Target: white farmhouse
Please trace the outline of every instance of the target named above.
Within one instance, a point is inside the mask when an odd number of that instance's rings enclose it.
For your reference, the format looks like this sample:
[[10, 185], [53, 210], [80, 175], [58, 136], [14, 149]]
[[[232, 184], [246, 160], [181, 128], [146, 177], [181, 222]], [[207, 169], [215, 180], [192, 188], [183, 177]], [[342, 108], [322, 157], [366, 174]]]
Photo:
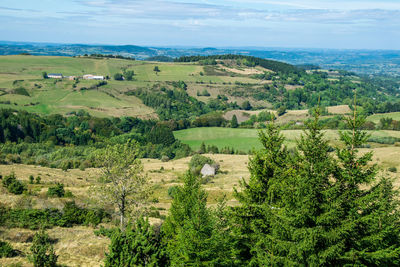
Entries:
[[85, 74], [87, 75], [83, 75], [83, 79], [88, 80], [103, 80], [106, 78], [103, 76], [98, 76], [90, 74]]
[[59, 73], [51, 73], [46, 76], [49, 78], [62, 79], [63, 77], [63, 75]]

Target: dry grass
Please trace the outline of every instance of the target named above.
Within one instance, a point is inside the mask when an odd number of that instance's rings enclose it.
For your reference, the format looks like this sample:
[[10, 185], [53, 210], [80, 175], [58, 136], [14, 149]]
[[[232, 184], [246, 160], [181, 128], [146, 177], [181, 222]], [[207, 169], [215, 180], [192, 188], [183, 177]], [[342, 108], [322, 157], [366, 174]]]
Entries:
[[351, 113], [351, 110], [348, 105], [337, 105], [339, 106], [335, 106], [327, 107], [328, 112], [332, 114], [342, 114], [342, 115]]

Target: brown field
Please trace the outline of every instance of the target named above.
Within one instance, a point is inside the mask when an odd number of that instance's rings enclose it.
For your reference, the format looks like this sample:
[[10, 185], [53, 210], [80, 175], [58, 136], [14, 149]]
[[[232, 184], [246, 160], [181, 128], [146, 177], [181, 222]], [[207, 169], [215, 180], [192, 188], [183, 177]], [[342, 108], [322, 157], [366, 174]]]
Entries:
[[327, 107], [328, 112], [332, 114], [350, 114], [351, 112], [351, 110], [348, 105], [337, 105], [339, 106], [335, 106]]

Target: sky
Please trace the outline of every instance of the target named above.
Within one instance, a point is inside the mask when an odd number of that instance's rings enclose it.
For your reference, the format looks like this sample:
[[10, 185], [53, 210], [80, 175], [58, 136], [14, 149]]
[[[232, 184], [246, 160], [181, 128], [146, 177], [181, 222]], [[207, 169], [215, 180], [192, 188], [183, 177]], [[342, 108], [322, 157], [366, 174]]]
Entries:
[[265, 0], [250, 0], [246, 1], [232, 0], [219, 0], [215, 1], [201, 0], [158, 0], [154, 1], [146, 0], [0, 0], [0, 40], [36, 42], [131, 45], [154, 46], [227, 47], [271, 47], [304, 48], [365, 49], [400, 49], [400, 0]]

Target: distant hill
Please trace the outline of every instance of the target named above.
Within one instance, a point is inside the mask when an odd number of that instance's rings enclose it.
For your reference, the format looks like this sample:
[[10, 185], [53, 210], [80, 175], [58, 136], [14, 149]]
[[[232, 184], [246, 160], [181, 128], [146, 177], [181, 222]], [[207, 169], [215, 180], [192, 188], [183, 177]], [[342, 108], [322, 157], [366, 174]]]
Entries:
[[266, 59], [272, 59], [296, 65], [314, 65], [329, 69], [341, 69], [358, 73], [399, 76], [400, 74], [400, 50], [391, 51], [387, 50], [346, 50], [324, 49], [310, 49], [272, 48], [214, 48], [210, 47], [202, 48], [189, 48], [173, 47], [169, 48], [153, 47], [146, 47], [131, 45], [96, 45], [74, 44], [60, 44], [0, 41], [0, 55], [16, 55], [24, 53], [35, 55], [66, 56], [74, 56], [88, 54], [117, 54], [126, 57], [133, 57], [139, 60], [145, 60], [160, 57], [159, 59], [167, 59], [163, 57], [178, 58], [184, 56], [205, 56], [227, 54], [246, 55]]

